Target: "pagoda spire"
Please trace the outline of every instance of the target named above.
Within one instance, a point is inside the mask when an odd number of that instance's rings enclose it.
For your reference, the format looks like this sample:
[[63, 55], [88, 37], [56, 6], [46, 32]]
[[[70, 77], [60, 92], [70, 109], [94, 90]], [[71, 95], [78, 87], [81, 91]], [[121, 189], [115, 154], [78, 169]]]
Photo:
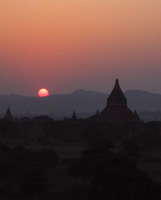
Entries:
[[13, 119], [9, 106], [5, 114], [4, 118], [10, 120], [12, 120]]
[[106, 106], [100, 113], [99, 119], [113, 121], [127, 121], [134, 120], [134, 115], [132, 111], [131, 112], [127, 105], [127, 100], [124, 94], [121, 89], [120, 84], [119, 86], [119, 81], [117, 78], [115, 81], [115, 84], [107, 100], [107, 104]]
[[107, 100], [107, 104], [108, 106], [112, 105], [110, 106], [115, 105], [122, 105], [127, 106], [127, 100], [124, 94], [121, 89], [119, 84], [119, 80], [117, 79], [116, 79], [114, 87], [110, 95]]
[[140, 118], [136, 110], [134, 112], [134, 116], [137, 121], [140, 121]]
[[75, 111], [74, 111], [71, 119], [72, 121], [76, 121], [77, 119]]
[[119, 85], [119, 79], [117, 78], [115, 82], [115, 85]]

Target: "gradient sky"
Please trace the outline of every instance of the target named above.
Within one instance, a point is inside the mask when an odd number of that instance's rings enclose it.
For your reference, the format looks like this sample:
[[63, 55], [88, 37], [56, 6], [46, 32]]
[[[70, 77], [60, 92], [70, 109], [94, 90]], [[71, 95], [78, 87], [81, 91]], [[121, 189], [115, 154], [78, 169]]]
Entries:
[[109, 93], [114, 85], [115, 78], [119, 78], [123, 90], [134, 89], [147, 90], [153, 92], [161, 93], [161, 0], [0, 0], [0, 94], [6, 94], [15, 93], [25, 95], [37, 95], [37, 91], [42, 87], [47, 88], [51, 94], [72, 92], [76, 89], [81, 89], [92, 90]]

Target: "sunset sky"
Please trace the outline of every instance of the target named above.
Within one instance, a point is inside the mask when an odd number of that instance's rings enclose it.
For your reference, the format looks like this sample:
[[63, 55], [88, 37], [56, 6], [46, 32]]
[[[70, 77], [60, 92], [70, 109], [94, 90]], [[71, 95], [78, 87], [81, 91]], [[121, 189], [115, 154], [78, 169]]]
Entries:
[[14, 93], [24, 95], [37, 95], [37, 91], [41, 88], [47, 88], [51, 94], [64, 93], [72, 92], [77, 89], [93, 90], [107, 93], [111, 92], [115, 79], [119, 78], [123, 90], [132, 89], [147, 90], [151, 92], [156, 92], [161, 94], [161, 0], [0, 0], [0, 94], [9, 94]]

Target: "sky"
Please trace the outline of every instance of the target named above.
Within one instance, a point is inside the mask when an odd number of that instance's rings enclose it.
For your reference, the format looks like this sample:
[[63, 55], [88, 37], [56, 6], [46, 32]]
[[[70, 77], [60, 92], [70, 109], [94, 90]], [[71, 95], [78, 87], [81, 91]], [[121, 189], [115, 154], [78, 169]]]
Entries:
[[0, 0], [0, 94], [16, 94], [37, 96], [37, 91], [41, 88], [47, 88], [51, 94], [65, 93], [69, 93], [79, 89], [91, 90], [108, 93], [110, 92], [114, 84], [115, 79], [119, 78], [123, 91], [130, 89], [148, 90], [148, 91], [161, 94], [161, 0], [25, 0]]

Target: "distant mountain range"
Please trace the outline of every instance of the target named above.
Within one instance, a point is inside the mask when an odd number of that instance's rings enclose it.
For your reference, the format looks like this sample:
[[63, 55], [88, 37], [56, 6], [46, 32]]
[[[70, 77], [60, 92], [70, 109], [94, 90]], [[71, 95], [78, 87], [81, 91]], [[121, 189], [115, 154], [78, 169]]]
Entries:
[[[71, 113], [75, 110], [78, 113], [95, 113], [97, 109], [101, 111], [106, 105], [108, 94], [92, 91], [80, 90], [76, 90], [75, 92], [68, 94], [61, 94], [53, 95], [46, 97], [42, 98], [36, 97], [31, 97], [15, 95], [0, 95], [0, 113], [5, 113], [8, 105], [13, 113], [39, 113], [43, 114], [56, 113]], [[133, 111], [136, 109], [139, 113], [144, 111], [148, 111], [152, 112], [157, 111], [161, 111], [161, 95], [152, 93], [145, 91], [133, 90], [129, 90], [125, 92], [125, 96], [127, 97], [128, 103], [129, 108]]]

